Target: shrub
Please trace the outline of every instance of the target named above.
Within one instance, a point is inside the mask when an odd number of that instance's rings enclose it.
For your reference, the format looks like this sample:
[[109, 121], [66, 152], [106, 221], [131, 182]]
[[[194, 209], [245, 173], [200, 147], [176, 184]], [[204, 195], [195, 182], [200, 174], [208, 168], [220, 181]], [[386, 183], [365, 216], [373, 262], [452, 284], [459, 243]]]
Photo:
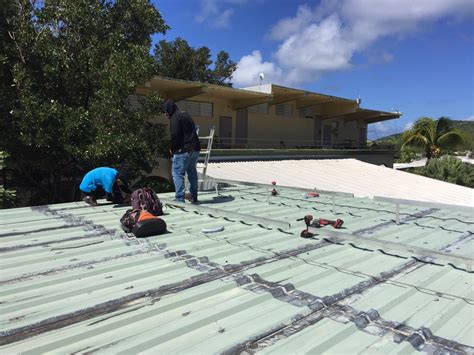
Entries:
[[451, 156], [446, 156], [439, 159], [433, 159], [424, 167], [417, 172], [421, 175], [432, 178], [456, 184], [473, 188], [474, 186], [474, 166], [471, 164], [462, 162], [461, 160]]
[[[0, 185], [0, 208], [12, 207], [16, 197], [16, 190], [6, 189], [3, 184], [5, 179], [5, 174], [4, 174], [0, 177], [0, 179], [1, 184]], [[5, 164], [5, 159], [7, 158], [7, 154], [2, 151], [0, 151], [0, 170], [3, 174], [4, 172]]]

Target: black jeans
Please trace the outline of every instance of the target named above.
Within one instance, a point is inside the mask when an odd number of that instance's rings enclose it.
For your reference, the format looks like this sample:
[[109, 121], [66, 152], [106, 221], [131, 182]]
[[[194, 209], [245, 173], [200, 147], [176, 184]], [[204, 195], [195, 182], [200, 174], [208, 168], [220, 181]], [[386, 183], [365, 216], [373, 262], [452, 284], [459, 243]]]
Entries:
[[94, 190], [89, 193], [82, 192], [82, 197], [89, 196], [93, 197], [96, 200], [105, 196], [107, 201], [110, 201], [116, 204], [120, 204], [124, 203], [124, 199], [122, 193], [122, 189], [115, 183], [113, 184], [112, 192], [111, 194], [106, 192], [105, 191], [102, 187], [103, 186], [98, 186], [96, 190]]

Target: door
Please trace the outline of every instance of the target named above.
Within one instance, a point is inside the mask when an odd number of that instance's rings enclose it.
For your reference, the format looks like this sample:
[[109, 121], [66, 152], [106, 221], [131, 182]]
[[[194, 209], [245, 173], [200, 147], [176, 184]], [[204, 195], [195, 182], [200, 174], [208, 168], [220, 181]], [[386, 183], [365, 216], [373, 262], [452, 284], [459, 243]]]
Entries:
[[319, 116], [315, 116], [314, 118], [314, 122], [313, 141], [313, 145], [317, 147], [321, 147], [322, 146], [321, 141], [321, 127], [322, 125], [321, 120]]
[[221, 148], [229, 148], [231, 147], [232, 139], [232, 117], [228, 117], [222, 116], [219, 119], [219, 134], [220, 144]]
[[331, 146], [331, 125], [325, 124], [324, 123], [323, 130], [323, 142], [322, 146], [325, 148], [330, 148]]
[[247, 108], [243, 108], [243, 109], [238, 110], [236, 116], [236, 144], [241, 145], [246, 145], [247, 143], [248, 125], [248, 113]]

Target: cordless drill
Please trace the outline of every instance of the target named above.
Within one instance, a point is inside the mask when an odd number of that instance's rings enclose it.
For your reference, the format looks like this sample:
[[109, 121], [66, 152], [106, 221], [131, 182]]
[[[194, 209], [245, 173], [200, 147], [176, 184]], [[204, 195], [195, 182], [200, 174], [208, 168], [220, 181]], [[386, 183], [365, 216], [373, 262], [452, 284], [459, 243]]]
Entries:
[[311, 215], [307, 215], [302, 218], [296, 220], [299, 221], [304, 220], [304, 221], [306, 225], [306, 229], [301, 232], [300, 236], [304, 238], [310, 238], [314, 237], [314, 234], [310, 232], [309, 231], [308, 229], [311, 225], [311, 221], [313, 220], [313, 216]]
[[330, 220], [322, 218], [319, 218], [318, 222], [314, 221], [312, 215], [307, 215], [302, 218], [296, 220], [299, 221], [304, 220], [304, 221], [306, 225], [306, 229], [301, 232], [300, 236], [304, 238], [310, 238], [314, 236], [315, 235], [308, 230], [310, 226], [316, 228], [320, 228], [329, 225], [336, 229], [340, 229], [342, 226], [344, 222], [340, 219], [335, 220]]

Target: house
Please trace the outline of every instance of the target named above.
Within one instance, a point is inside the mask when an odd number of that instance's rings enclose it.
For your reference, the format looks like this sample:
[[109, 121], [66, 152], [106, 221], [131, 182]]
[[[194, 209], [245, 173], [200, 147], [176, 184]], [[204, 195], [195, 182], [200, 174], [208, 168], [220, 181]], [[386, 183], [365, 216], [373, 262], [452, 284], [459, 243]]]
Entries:
[[[309, 154], [318, 154], [338, 158], [350, 156], [367, 161], [367, 125], [372, 123], [399, 118], [401, 113], [360, 108], [360, 100], [349, 99], [271, 84], [239, 89], [204, 83], [172, 79], [157, 76], [136, 88], [136, 94], [130, 97], [131, 104], [139, 104], [141, 96], [156, 92], [166, 99], [173, 99], [182, 110], [189, 112], [203, 131], [207, 133], [210, 127], [215, 126], [217, 138], [213, 148], [232, 149], [279, 149], [306, 148], [312, 150]], [[371, 163], [389, 165], [393, 164], [393, 149], [386, 149], [384, 159], [372, 159]], [[163, 116], [157, 118], [157, 122], [168, 124], [168, 120]], [[233, 155], [245, 155], [244, 151]], [[379, 153], [385, 149], [379, 149]]]

